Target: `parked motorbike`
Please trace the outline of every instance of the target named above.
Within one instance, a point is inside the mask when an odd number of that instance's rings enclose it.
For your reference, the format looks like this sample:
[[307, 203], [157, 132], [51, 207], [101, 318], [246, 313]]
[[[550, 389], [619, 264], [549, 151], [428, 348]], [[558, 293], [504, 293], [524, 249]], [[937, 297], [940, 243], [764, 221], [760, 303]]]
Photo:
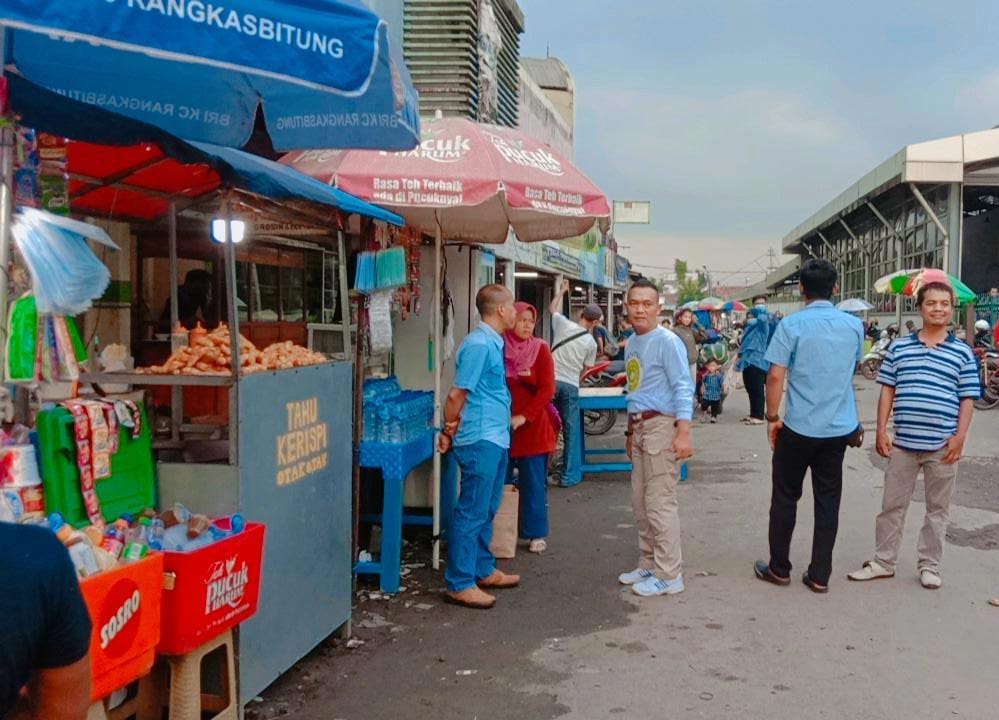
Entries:
[[980, 409], [990, 409], [999, 405], [999, 352], [990, 348], [976, 347], [974, 351], [979, 360], [980, 374], [982, 385], [982, 397], [975, 401], [975, 408]]
[[[581, 378], [581, 387], [624, 387], [627, 382], [627, 373], [619, 370], [620, 363], [609, 361], [602, 361], [585, 371]], [[593, 436], [608, 433], [614, 426], [618, 418], [618, 411], [613, 409], [603, 410], [583, 410], [583, 430], [585, 434]]]
[[897, 327], [893, 324], [886, 329], [881, 331], [879, 338], [874, 344], [869, 352], [865, 354], [861, 361], [860, 366], [861, 371], [864, 377], [869, 380], [875, 380], [885, 357], [886, 357], [891, 344], [898, 334]]

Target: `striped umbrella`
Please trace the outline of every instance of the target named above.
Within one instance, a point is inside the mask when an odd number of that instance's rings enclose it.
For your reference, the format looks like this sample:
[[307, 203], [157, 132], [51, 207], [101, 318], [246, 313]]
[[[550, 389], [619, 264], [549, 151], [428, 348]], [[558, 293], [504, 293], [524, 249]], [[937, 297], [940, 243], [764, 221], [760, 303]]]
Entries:
[[914, 297], [922, 286], [931, 282], [941, 282], [950, 285], [954, 290], [958, 305], [962, 305], [975, 302], [976, 294], [959, 279], [938, 269], [932, 268], [920, 268], [897, 271], [879, 278], [874, 284], [874, 290], [879, 293], [898, 294]]
[[722, 310], [726, 312], [744, 312], [747, 310], [747, 306], [743, 303], [737, 300], [730, 300], [723, 305]]
[[721, 310], [725, 302], [725, 301], [720, 298], [712, 296], [704, 298], [699, 301], [696, 310], [713, 311]]

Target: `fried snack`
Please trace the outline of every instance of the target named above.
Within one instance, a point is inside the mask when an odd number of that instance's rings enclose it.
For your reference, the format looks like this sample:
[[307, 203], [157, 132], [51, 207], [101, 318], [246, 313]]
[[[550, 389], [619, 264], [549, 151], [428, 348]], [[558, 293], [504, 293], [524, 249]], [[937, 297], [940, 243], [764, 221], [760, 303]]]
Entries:
[[[199, 338], [190, 346], [180, 348], [163, 364], [138, 369], [137, 372], [158, 375], [227, 375], [232, 372], [231, 337], [228, 327], [223, 323], [215, 330], [203, 337]], [[328, 360], [322, 353], [314, 352], [288, 341], [273, 344], [262, 350], [257, 349], [249, 340], [241, 336], [240, 351], [240, 363], [243, 373], [250, 374], [260, 372], [289, 369], [324, 363]]]

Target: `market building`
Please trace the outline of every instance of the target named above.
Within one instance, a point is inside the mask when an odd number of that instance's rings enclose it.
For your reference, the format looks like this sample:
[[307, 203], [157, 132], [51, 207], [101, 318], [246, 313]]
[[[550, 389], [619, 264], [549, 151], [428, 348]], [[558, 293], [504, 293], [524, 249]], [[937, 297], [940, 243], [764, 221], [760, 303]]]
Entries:
[[[999, 280], [999, 129], [989, 129], [908, 145], [886, 160], [784, 236], [781, 249], [786, 253], [798, 255], [802, 260], [812, 257], [827, 258], [838, 267], [841, 279], [839, 299], [862, 298], [875, 306], [869, 316], [901, 321], [916, 314], [913, 299], [874, 291], [875, 280], [897, 270], [936, 266], [957, 277], [978, 293], [987, 293]], [[792, 275], [776, 276], [765, 281], [769, 290], [777, 290]]]

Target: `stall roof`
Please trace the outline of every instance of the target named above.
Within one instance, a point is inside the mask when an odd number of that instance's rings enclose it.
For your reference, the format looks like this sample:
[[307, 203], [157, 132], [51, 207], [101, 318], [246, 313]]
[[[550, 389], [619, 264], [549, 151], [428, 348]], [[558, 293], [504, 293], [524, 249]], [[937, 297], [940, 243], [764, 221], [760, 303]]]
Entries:
[[123, 147], [71, 141], [68, 150], [71, 206], [74, 212], [152, 221], [166, 215], [171, 201], [197, 200], [225, 188], [241, 190], [275, 200], [311, 202], [400, 225], [404, 222], [400, 216], [308, 177], [288, 167], [238, 150], [201, 143], [188, 143], [189, 152], [182, 161], [172, 158], [158, 143], [144, 143]]
[[11, 103], [23, 124], [36, 130], [73, 138], [68, 149], [71, 207], [76, 212], [150, 221], [166, 215], [171, 200], [193, 202], [223, 189], [235, 189], [280, 201], [305, 201], [402, 225], [402, 217], [272, 161], [236, 149], [182, 140], [151, 125], [58, 95], [9, 73]]

